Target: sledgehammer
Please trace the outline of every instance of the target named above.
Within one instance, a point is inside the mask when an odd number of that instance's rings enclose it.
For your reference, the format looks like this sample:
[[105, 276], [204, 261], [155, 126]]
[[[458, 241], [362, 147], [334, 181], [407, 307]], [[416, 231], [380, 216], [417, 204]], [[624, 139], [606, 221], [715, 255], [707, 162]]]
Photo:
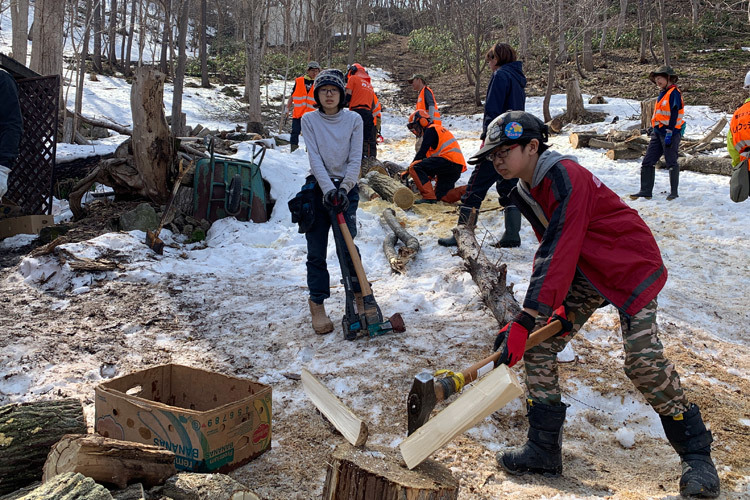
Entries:
[[[437, 403], [462, 390], [465, 385], [474, 381], [495, 368], [497, 362], [502, 355], [505, 347], [505, 340], [500, 349], [490, 356], [478, 362], [461, 372], [456, 373], [445, 370], [440, 370], [434, 374], [430, 372], [423, 372], [415, 376], [407, 401], [408, 421], [408, 435], [410, 435], [427, 422], [432, 411]], [[555, 320], [530, 334], [526, 344], [525, 350], [532, 348], [560, 332], [562, 328], [560, 320]], [[571, 312], [569, 316], [569, 321], [574, 322], [574, 316]], [[446, 375], [436, 380], [435, 375]]]

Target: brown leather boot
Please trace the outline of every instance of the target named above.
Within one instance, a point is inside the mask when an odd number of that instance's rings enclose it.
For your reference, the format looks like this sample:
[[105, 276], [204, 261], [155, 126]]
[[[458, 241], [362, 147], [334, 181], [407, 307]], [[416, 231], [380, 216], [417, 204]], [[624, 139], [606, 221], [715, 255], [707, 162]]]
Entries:
[[317, 304], [310, 300], [308, 300], [312, 319], [312, 325], [316, 334], [326, 334], [333, 331], [333, 324], [327, 315], [323, 304]]

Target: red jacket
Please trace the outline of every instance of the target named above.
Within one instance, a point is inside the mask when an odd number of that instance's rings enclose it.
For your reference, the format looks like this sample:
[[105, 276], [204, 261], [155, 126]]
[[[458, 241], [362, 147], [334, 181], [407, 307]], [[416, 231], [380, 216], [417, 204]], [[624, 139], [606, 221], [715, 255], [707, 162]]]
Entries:
[[542, 314], [548, 315], [561, 305], [570, 288], [576, 270], [580, 271], [603, 297], [625, 314], [632, 316], [657, 296], [667, 280], [667, 271], [656, 242], [649, 228], [636, 211], [628, 206], [593, 174], [570, 158], [547, 149], [537, 161], [531, 188], [521, 180], [511, 194], [511, 198], [530, 222], [540, 242], [534, 259], [532, 275], [523, 306], [537, 310]]

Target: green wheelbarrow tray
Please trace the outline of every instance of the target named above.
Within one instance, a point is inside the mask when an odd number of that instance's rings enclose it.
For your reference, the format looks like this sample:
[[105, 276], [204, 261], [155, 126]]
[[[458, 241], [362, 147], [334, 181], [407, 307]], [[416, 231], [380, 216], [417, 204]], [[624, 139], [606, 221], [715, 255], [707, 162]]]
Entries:
[[212, 223], [224, 217], [233, 216], [242, 221], [264, 222], [268, 220], [265, 185], [262, 178], [260, 166], [265, 155], [265, 147], [253, 143], [252, 162], [214, 154], [213, 140], [209, 146], [210, 158], [205, 158], [198, 161], [194, 174], [193, 215], [198, 220], [205, 219]]

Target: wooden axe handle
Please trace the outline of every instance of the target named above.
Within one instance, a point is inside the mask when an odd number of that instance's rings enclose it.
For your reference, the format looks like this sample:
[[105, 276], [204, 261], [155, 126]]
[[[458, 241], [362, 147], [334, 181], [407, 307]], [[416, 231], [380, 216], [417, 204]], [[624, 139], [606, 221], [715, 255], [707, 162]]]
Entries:
[[372, 291], [368, 281], [358, 252], [352, 238], [344, 217], [343, 213], [336, 214], [337, 221], [348, 250], [360, 285], [361, 291], [363, 296], [367, 296], [372, 295]]
[[[464, 371], [462, 373], [466, 384], [472, 382], [495, 367], [495, 363], [503, 353], [499, 350], [490, 356], [476, 363]], [[549, 338], [557, 334], [563, 328], [559, 320], [555, 320], [530, 334], [526, 344], [525, 350], [532, 348]]]

